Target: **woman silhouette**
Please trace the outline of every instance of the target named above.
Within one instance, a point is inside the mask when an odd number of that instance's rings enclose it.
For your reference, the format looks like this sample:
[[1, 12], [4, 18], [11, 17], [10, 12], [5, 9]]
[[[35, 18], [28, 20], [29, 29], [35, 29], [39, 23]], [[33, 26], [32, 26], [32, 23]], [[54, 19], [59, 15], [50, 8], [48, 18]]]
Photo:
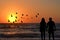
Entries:
[[46, 23], [44, 18], [43, 17], [40, 23], [40, 28], [41, 36], [41, 40], [45, 40], [45, 33]]

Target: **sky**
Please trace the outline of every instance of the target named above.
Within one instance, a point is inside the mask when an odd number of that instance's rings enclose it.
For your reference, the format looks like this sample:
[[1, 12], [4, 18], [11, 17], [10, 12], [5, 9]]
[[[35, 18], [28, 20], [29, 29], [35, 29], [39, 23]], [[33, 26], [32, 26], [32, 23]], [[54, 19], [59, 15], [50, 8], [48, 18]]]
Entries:
[[[0, 23], [9, 23], [8, 20], [10, 15], [12, 14], [14, 17], [16, 15], [17, 16], [17, 20], [16, 18], [17, 22], [15, 23], [20, 23], [22, 21], [25, 23], [39, 23], [40, 22], [42, 17], [44, 17], [47, 23], [49, 18], [50, 17], [54, 18], [53, 19], [56, 23], [60, 23], [60, 0], [0, 0]], [[39, 14], [38, 16], [37, 14], [38, 12]], [[24, 16], [21, 15], [24, 14]], [[15, 13], [17, 12], [18, 14]], [[35, 16], [37, 15], [37, 17]], [[27, 15], [29, 16], [26, 16]], [[13, 20], [13, 19], [12, 18], [12, 20]]]

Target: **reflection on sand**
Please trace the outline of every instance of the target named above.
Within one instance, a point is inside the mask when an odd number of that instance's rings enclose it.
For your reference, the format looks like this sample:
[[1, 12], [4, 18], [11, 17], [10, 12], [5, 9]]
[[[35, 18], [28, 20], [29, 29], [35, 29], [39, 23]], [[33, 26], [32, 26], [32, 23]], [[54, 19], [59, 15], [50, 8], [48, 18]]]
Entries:
[[4, 32], [3, 34], [7, 35], [12, 34], [10, 35], [15, 34], [17, 33], [15, 32]]

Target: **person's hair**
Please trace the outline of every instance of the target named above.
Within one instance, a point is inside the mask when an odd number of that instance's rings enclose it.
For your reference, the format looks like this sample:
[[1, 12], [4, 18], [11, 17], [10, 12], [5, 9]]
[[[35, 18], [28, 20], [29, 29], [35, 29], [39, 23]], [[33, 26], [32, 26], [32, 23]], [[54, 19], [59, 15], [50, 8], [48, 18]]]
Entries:
[[45, 19], [43, 17], [41, 20], [42, 23], [42, 21], [45, 22]]
[[51, 22], [52, 18], [52, 17], [50, 17], [49, 19]]

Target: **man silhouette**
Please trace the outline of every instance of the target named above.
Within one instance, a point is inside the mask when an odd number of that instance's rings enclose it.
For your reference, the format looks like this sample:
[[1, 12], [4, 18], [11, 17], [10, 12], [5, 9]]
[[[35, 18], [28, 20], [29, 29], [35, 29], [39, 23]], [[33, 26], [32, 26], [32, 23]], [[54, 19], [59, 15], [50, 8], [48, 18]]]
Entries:
[[50, 40], [50, 36], [52, 35], [53, 40], [54, 40], [54, 32], [56, 29], [56, 27], [54, 21], [53, 22], [51, 17], [50, 17], [48, 22], [47, 25], [48, 27], [49, 39]]
[[41, 36], [41, 40], [45, 40], [45, 33], [46, 23], [44, 18], [43, 17], [40, 23], [40, 28]]

